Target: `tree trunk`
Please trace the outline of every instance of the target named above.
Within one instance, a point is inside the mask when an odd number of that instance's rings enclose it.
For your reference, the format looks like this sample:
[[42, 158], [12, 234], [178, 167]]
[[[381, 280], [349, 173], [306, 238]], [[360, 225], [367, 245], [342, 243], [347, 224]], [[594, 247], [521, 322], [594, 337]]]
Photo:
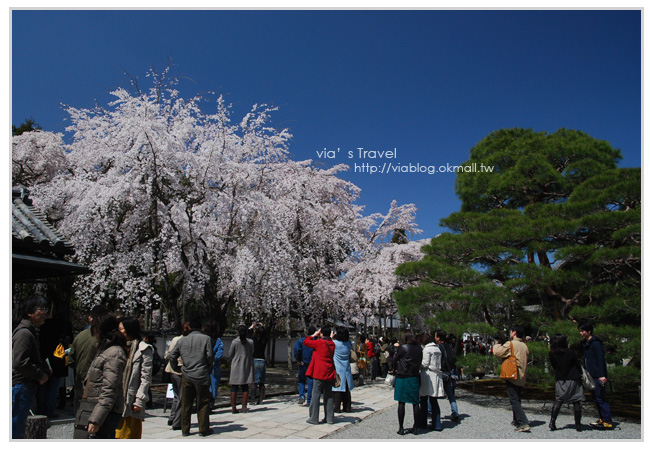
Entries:
[[291, 337], [290, 318], [288, 314], [285, 319], [285, 323], [287, 342], [287, 358], [288, 364], [287, 362], [289, 374], [290, 373], [292, 373], [292, 346]]
[[182, 331], [182, 325], [183, 323], [180, 309], [179, 309], [176, 298], [173, 300], [168, 302], [169, 308], [173, 317], [175, 328], [179, 335]]

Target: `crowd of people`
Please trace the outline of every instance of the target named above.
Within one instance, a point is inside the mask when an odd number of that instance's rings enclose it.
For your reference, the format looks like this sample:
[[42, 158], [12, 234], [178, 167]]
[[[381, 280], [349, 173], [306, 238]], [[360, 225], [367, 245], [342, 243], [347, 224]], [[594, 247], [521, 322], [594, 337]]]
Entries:
[[[42, 354], [37, 331], [45, 323], [49, 308], [46, 301], [39, 297], [30, 297], [21, 304], [22, 321], [14, 328], [12, 336], [12, 437], [16, 439], [23, 438], [25, 434], [25, 424], [39, 387], [46, 385], [51, 378], [56, 378], [50, 362], [60, 358], [64, 366], [66, 356], [69, 365], [75, 369], [75, 392], [74, 405], [75, 411], [80, 410], [82, 403], [89, 403], [87, 432], [89, 437], [133, 439], [141, 437], [146, 405], [148, 401], [153, 367], [153, 347], [142, 339], [139, 320], [133, 317], [115, 317], [104, 306], [95, 306], [89, 316], [89, 326], [75, 337], [67, 351]], [[39, 400], [39, 408], [52, 404], [49, 400]]]
[[[448, 336], [443, 330], [437, 330], [432, 333], [422, 333], [416, 336], [409, 332], [403, 334], [399, 343], [395, 343], [395, 350], [390, 371], [395, 375], [395, 387], [394, 398], [398, 403], [398, 429], [397, 434], [402, 435], [409, 433], [419, 434], [421, 430], [427, 429], [435, 431], [442, 431], [441, 409], [437, 399], [447, 398], [451, 408], [451, 420], [459, 423], [460, 417], [455, 396], [455, 383], [458, 378], [455, 361], [455, 357], [452, 346], [447, 342]], [[410, 428], [404, 429], [405, 410], [407, 402], [413, 406], [414, 425]], [[428, 424], [429, 414], [433, 420]]]
[[[87, 430], [88, 437], [107, 439], [141, 439], [145, 410], [151, 402], [151, 385], [156, 363], [156, 354], [150, 340], [142, 336], [140, 321], [134, 317], [118, 317], [100, 305], [93, 308], [88, 317], [89, 325], [72, 340], [67, 351], [56, 346], [53, 355], [43, 354], [38, 332], [45, 324], [49, 310], [44, 298], [30, 297], [21, 304], [22, 319], [14, 328], [12, 336], [12, 438], [24, 438], [26, 420], [36, 398], [38, 407], [46, 410], [51, 407], [51, 379], [56, 377], [50, 360], [67, 358], [67, 365], [74, 369], [74, 409], [78, 412], [90, 403]], [[352, 391], [367, 376], [371, 379], [394, 377], [394, 398], [398, 404], [398, 435], [417, 434], [424, 430], [443, 431], [440, 399], [447, 399], [451, 410], [450, 421], [461, 422], [454, 391], [458, 375], [451, 338], [442, 329], [415, 335], [407, 331], [396, 341], [360, 335], [352, 342], [347, 328], [323, 326], [317, 330], [311, 325], [293, 347], [293, 355], [298, 365], [298, 404], [309, 406], [306, 420], [308, 424], [334, 423], [336, 413], [352, 413]], [[255, 322], [249, 327], [241, 325], [225, 356], [223, 341], [211, 332], [211, 324], [202, 325], [200, 318], [194, 317], [183, 325], [181, 335], [173, 337], [165, 356], [167, 363], [165, 370], [171, 381], [174, 395], [168, 425], [186, 436], [190, 434], [192, 412], [196, 401], [199, 435], [206, 436], [212, 434], [209, 417], [218, 394], [222, 359], [227, 358], [231, 362], [229, 378], [231, 408], [232, 414], [247, 413], [248, 393], [252, 386], [251, 402], [261, 403], [265, 395], [266, 366], [265, 351], [270, 335], [262, 323]], [[560, 408], [564, 402], [573, 404], [576, 431], [581, 431], [581, 402], [585, 401], [581, 363], [575, 351], [569, 349], [567, 336], [557, 335], [550, 339], [549, 361], [556, 375], [556, 398], [551, 410], [550, 429], [556, 430]], [[493, 354], [505, 360], [514, 355], [517, 360], [516, 377], [505, 380], [506, 390], [513, 409], [513, 421], [516, 431], [530, 431], [530, 425], [521, 404], [521, 391], [526, 382], [528, 351], [522, 327], [512, 327], [509, 343], [492, 343]], [[602, 429], [612, 429], [611, 411], [605, 393], [607, 373], [602, 342], [593, 334], [593, 325], [585, 323], [578, 327], [583, 340], [585, 369], [596, 380], [593, 394], [601, 418], [591, 426]], [[414, 425], [404, 429], [406, 403], [413, 405]], [[237, 409], [236, 398], [241, 390], [241, 410]], [[325, 414], [320, 416], [321, 403]]]
[[[556, 334], [550, 340], [549, 361], [555, 373], [555, 401], [552, 407], [549, 427], [551, 431], [557, 430], [557, 420], [562, 404], [566, 402], [573, 405], [575, 430], [580, 433], [583, 429], [581, 403], [586, 401], [583, 384], [583, 369], [576, 352], [569, 348], [568, 337], [562, 334]], [[581, 337], [584, 357], [584, 369], [595, 381], [592, 393], [599, 413], [599, 420], [590, 424], [594, 429], [608, 430], [613, 428], [611, 409], [606, 398], [607, 368], [604, 351], [601, 340], [593, 334], [593, 324], [586, 322], [578, 324], [578, 330]], [[523, 327], [513, 326], [510, 332], [511, 340], [507, 343], [493, 342], [493, 354], [505, 361], [512, 355], [516, 356], [517, 368], [516, 378], [506, 380], [506, 388], [513, 412], [512, 424], [517, 432], [530, 432], [529, 422], [521, 404], [521, 392], [526, 383], [527, 364], [529, 353]]]

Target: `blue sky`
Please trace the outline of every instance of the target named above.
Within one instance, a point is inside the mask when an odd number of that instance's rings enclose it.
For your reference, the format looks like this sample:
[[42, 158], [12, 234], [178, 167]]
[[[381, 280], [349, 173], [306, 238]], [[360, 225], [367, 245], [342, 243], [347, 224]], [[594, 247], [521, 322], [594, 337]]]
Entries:
[[[347, 163], [352, 169], [341, 176], [360, 186], [367, 213], [386, 212], [392, 199], [419, 206], [417, 221], [426, 238], [440, 233], [439, 221], [461, 207], [454, 193], [455, 174], [384, 174], [354, 173], [354, 163], [384, 164], [457, 165], [468, 159], [470, 148], [491, 132], [501, 128], [520, 127], [552, 132], [562, 127], [582, 130], [619, 148], [624, 156], [622, 167], [641, 166], [641, 12], [632, 10], [412, 11], [226, 11], [119, 11], [13, 10], [12, 15], [12, 123], [17, 125], [32, 116], [47, 131], [62, 131], [67, 124], [60, 103], [85, 108], [110, 101], [109, 91], [128, 82], [124, 72], [143, 78], [149, 67], [163, 68], [171, 57], [176, 73], [186, 76], [178, 87], [185, 98], [204, 91], [223, 93], [239, 119], [254, 103], [267, 103], [280, 107], [273, 117], [276, 126], [289, 128], [294, 135], [290, 149], [295, 160], [313, 159], [325, 165]], [[347, 151], [359, 148], [382, 151], [397, 148], [397, 159], [373, 160], [347, 159]], [[336, 159], [320, 159], [315, 153], [324, 149], [341, 149]]]

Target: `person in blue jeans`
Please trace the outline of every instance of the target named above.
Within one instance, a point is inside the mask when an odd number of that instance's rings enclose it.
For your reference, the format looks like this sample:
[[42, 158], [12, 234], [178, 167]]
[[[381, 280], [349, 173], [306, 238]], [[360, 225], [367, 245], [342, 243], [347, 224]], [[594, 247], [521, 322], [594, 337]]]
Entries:
[[48, 311], [48, 303], [41, 297], [29, 297], [21, 303], [22, 320], [14, 329], [12, 335], [12, 439], [23, 439], [25, 435], [25, 424], [34, 400], [38, 386], [45, 384], [48, 380], [51, 372], [41, 357], [36, 329], [44, 324]]
[[249, 329], [249, 332], [252, 332], [252, 339], [254, 343], [253, 357], [254, 367], [254, 383], [252, 387], [251, 399], [254, 403], [259, 405], [263, 400], [265, 396], [266, 366], [266, 362], [265, 357], [266, 347], [270, 337], [270, 330], [266, 329], [262, 322], [254, 322]]
[[593, 324], [584, 322], [578, 325], [579, 332], [583, 340], [584, 357], [585, 361], [585, 368], [595, 380], [595, 387], [593, 392], [600, 418], [596, 422], [589, 424], [593, 427], [606, 430], [613, 429], [612, 417], [610, 406], [606, 399], [606, 394], [605, 387], [607, 380], [607, 370], [604, 350], [601, 339], [593, 335]]
[[221, 358], [223, 355], [224, 349], [224, 345], [221, 338], [216, 338], [216, 341], [213, 347], [214, 360], [211, 372], [210, 373], [211, 384], [210, 391], [212, 399], [213, 405], [218, 396], [218, 392], [221, 376]]
[[[305, 337], [301, 337], [296, 343], [293, 350], [293, 355], [298, 364], [298, 376], [299, 404], [305, 404], [309, 406], [311, 401], [313, 386], [313, 379], [306, 376], [307, 369], [311, 361], [313, 350], [312, 349], [303, 345]], [[306, 336], [310, 336], [314, 334], [316, 330], [314, 326], [311, 326], [307, 328]]]

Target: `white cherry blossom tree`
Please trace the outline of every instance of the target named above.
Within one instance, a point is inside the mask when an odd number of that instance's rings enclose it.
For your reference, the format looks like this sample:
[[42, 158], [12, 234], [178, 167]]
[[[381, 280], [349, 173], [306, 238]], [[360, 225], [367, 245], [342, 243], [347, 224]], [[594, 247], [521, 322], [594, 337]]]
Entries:
[[[135, 82], [132, 90], [115, 89], [113, 103], [90, 109], [67, 107], [71, 123], [67, 130], [71, 141], [65, 144], [62, 135], [43, 132], [26, 133], [13, 139], [14, 168], [34, 167], [32, 196], [76, 247], [78, 260], [92, 268], [92, 274], [79, 278], [75, 286], [78, 302], [87, 306], [103, 302], [128, 313], [149, 311], [163, 306], [179, 326], [184, 315], [194, 312], [217, 321], [223, 331], [230, 313], [271, 319], [340, 317], [353, 321], [387, 298], [366, 282], [365, 306], [348, 304], [351, 294], [344, 291], [350, 277], [372, 263], [378, 265], [394, 230], [415, 234], [415, 206], [392, 204], [387, 215], [363, 215], [363, 207], [356, 203], [361, 190], [338, 175], [348, 167], [342, 164], [328, 169], [316, 168], [311, 161], [292, 161], [288, 155], [289, 132], [269, 126], [274, 108], [256, 104], [237, 125], [231, 122], [231, 108], [222, 97], [216, 97], [216, 112], [209, 114], [202, 112], [203, 98], [182, 99], [167, 71], [160, 74], [152, 71], [153, 87], [143, 92]], [[393, 275], [387, 268], [373, 268], [375, 280]], [[387, 278], [381, 285], [392, 285]]]
[[67, 170], [62, 134], [38, 130], [27, 132], [12, 138], [12, 180], [14, 185], [31, 186], [50, 182], [60, 172]]

